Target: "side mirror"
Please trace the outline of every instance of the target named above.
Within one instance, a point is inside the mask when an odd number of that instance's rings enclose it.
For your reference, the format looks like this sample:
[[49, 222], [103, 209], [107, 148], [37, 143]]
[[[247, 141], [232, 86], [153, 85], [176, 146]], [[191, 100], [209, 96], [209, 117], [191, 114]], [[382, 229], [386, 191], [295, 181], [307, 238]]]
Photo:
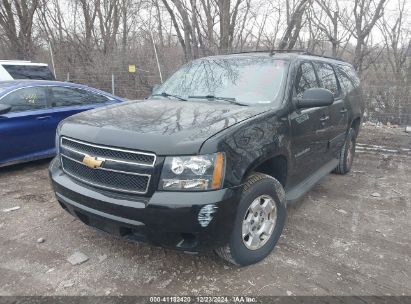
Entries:
[[11, 106], [4, 104], [0, 104], [0, 115], [6, 114], [6, 113], [10, 112], [11, 108]]
[[322, 107], [331, 105], [334, 101], [334, 96], [332, 92], [326, 89], [322, 88], [312, 88], [305, 91], [302, 98], [299, 100], [297, 104], [298, 108], [305, 108]]
[[156, 84], [152, 87], [151, 91], [152, 95], [160, 86], [159, 84]]

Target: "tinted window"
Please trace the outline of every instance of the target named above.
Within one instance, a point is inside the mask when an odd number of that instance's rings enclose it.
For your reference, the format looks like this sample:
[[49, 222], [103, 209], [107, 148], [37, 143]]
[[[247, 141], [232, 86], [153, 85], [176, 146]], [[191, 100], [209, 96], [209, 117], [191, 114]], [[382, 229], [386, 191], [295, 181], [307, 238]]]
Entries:
[[46, 108], [46, 103], [47, 89], [39, 87], [28, 88], [20, 89], [9, 94], [4, 97], [5, 98], [0, 99], [0, 103], [6, 104], [12, 106], [11, 112], [20, 112], [25, 111], [42, 109]]
[[344, 65], [345, 66], [340, 66], [341, 68], [346, 74], [350, 79], [354, 86], [356, 88], [360, 86], [360, 81], [356, 73], [354, 68], [350, 66]]
[[295, 86], [295, 89], [298, 97], [302, 97], [303, 93], [308, 89], [318, 87], [318, 84], [315, 72], [312, 64], [307, 62], [302, 64], [301, 64], [298, 70], [297, 75]]
[[322, 83], [322, 87], [331, 91], [334, 95], [334, 96], [338, 96], [339, 95], [339, 91], [337, 79], [333, 68], [330, 64], [317, 62], [315, 64], [317, 69], [317, 73], [320, 81]]
[[[180, 96], [187, 99], [191, 96], [203, 96], [212, 95], [218, 97], [223, 97], [234, 98], [239, 102], [247, 104], [264, 104], [276, 102], [280, 102], [280, 97], [288, 65], [288, 62], [268, 57], [242, 58], [234, 57], [232, 58], [214, 58], [202, 59], [194, 61], [185, 65], [168, 79], [165, 83], [153, 93], [158, 94], [164, 92], [171, 94]], [[194, 100], [194, 98], [188, 100]]]
[[6, 65], [4, 64], [2, 65], [6, 70], [13, 78], [14, 79], [27, 79], [48, 80], [55, 80], [55, 78], [47, 66], [39, 66], [17, 65]]
[[84, 105], [104, 103], [104, 102], [108, 101], [108, 98], [102, 95], [97, 94], [84, 90], [75, 88], [61, 87], [51, 87], [51, 105], [54, 107], [62, 107], [80, 105]]
[[341, 85], [344, 90], [346, 93], [350, 93], [354, 88], [354, 84], [351, 80], [349, 76], [347, 74], [345, 70], [340, 67], [338, 67], [337, 70], [338, 77]]

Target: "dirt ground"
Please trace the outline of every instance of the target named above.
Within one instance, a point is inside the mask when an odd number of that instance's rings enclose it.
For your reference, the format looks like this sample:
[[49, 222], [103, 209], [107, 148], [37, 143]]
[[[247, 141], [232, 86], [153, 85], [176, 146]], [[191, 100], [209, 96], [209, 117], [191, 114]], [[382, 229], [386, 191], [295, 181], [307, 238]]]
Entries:
[[[411, 295], [411, 150], [411, 135], [400, 129], [368, 127], [363, 128], [358, 141], [358, 152], [352, 172], [345, 176], [329, 175], [299, 202], [288, 209], [288, 220], [283, 234], [277, 246], [270, 256], [259, 264], [243, 268], [230, 266], [212, 254], [190, 255], [141, 244], [127, 243], [89, 228], [62, 210], [55, 200], [49, 184], [47, 172], [48, 160], [0, 169], [0, 295], [225, 295]], [[66, 259], [78, 250], [90, 257], [87, 262], [74, 266]], [[3, 210], [17, 206], [21, 209], [7, 212]], [[38, 242], [38, 238], [45, 238], [43, 243]]]

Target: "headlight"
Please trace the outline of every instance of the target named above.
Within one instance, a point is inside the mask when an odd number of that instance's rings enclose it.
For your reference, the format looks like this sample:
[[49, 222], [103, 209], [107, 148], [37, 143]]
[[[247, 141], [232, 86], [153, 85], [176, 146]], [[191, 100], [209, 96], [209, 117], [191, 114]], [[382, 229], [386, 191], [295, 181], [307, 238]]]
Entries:
[[165, 160], [160, 180], [159, 190], [179, 191], [183, 190], [192, 191], [214, 190], [222, 188], [225, 171], [225, 157], [224, 153], [214, 153], [216, 154], [191, 156], [167, 157]]

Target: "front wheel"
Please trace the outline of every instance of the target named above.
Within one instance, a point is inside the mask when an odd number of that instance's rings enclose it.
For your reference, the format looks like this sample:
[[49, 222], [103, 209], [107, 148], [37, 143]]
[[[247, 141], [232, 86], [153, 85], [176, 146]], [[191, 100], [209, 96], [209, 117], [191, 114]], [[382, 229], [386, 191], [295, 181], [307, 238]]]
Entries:
[[274, 248], [282, 232], [285, 222], [286, 217], [285, 194], [283, 187], [277, 180], [270, 176], [260, 173], [255, 173], [248, 178], [243, 188], [243, 192], [241, 197], [231, 238], [227, 245], [216, 250], [216, 252], [219, 256], [233, 264], [244, 266], [259, 262], [267, 256]]

